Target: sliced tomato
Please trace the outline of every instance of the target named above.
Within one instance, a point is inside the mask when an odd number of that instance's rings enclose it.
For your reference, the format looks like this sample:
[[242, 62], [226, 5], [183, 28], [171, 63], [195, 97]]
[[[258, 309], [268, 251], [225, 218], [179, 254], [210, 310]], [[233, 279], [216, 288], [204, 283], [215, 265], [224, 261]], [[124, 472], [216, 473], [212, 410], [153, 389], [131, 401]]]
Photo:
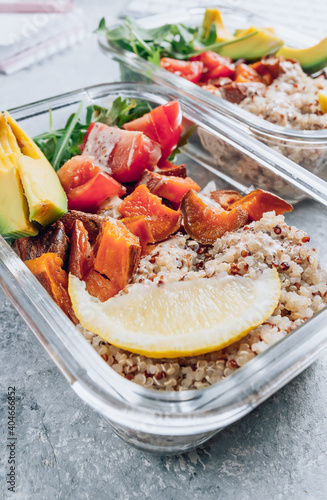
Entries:
[[116, 127], [110, 127], [101, 123], [95, 123], [89, 131], [87, 140], [83, 151], [83, 155], [92, 156], [95, 160], [97, 165], [104, 171], [111, 175], [115, 179], [121, 182], [133, 182], [138, 180], [145, 169], [152, 170], [161, 157], [161, 148], [159, 144], [149, 138], [141, 132], [135, 131], [122, 130]]
[[89, 135], [91, 131], [95, 124], [94, 122], [90, 123], [90, 124], [86, 133], [83, 140], [83, 143], [80, 145], [79, 146], [81, 153], [83, 153], [85, 146], [86, 143]]
[[157, 107], [150, 112], [139, 118], [125, 124], [123, 128], [130, 131], [142, 131], [147, 137], [160, 144], [162, 151], [161, 163], [162, 162], [167, 159], [171, 153], [177, 146], [181, 134], [182, 120], [182, 113], [180, 107], [179, 102], [176, 100]]
[[71, 210], [77, 210], [91, 213], [96, 212], [99, 205], [107, 198], [115, 196], [121, 196], [127, 191], [122, 185], [110, 176], [102, 171], [99, 167], [94, 164], [91, 159], [84, 156], [75, 156], [59, 169], [58, 174], [59, 178], [68, 198], [68, 208]]
[[78, 155], [74, 157], [69, 160], [59, 169], [57, 173], [59, 177], [61, 183], [66, 193], [75, 188], [85, 183], [95, 176], [100, 169], [94, 163], [91, 159], [85, 156]]
[[222, 56], [212, 51], [207, 51], [195, 56], [191, 57], [189, 61], [199, 61], [203, 63], [203, 70], [201, 78], [201, 81], [206, 82], [211, 79], [214, 79], [222, 77], [226, 77], [233, 78], [235, 71], [235, 66], [230, 58]]
[[202, 74], [203, 67], [203, 63], [200, 61], [183, 61], [171, 58], [161, 58], [160, 62], [160, 66], [164, 69], [184, 78], [196, 84], [199, 81]]

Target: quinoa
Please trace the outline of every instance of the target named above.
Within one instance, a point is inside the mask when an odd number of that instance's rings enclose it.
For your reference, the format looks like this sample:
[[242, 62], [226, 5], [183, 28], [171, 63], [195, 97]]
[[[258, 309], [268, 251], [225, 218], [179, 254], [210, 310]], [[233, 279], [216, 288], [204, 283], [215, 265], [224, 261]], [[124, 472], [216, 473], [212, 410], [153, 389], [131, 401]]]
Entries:
[[285, 127], [300, 130], [318, 130], [327, 128], [327, 115], [322, 112], [318, 98], [318, 92], [321, 90], [327, 92], [327, 81], [324, 76], [313, 78], [305, 73], [302, 69], [299, 63], [285, 60], [280, 62], [281, 69], [281, 73], [267, 88], [265, 96], [257, 95], [249, 96], [238, 105], [243, 108], [252, 113], [272, 123]]
[[265, 214], [260, 221], [253, 222], [233, 233], [226, 233], [211, 246], [204, 246], [180, 233], [157, 245], [150, 254], [142, 258], [132, 283], [155, 283], [159, 284], [219, 275], [223, 273], [245, 276], [256, 279], [263, 270], [273, 267], [277, 269], [281, 283], [281, 296], [277, 307], [271, 317], [240, 340], [224, 349], [201, 355], [168, 359], [154, 359], [132, 353], [109, 344], [100, 337], [78, 326], [83, 335], [108, 364], [118, 373], [127, 379], [147, 388], [170, 391], [174, 390], [201, 389], [222, 380], [289, 333], [325, 306], [327, 302], [327, 272], [321, 269], [317, 251], [308, 245], [310, 239], [304, 231], [287, 225], [282, 215], [276, 216], [274, 211]]

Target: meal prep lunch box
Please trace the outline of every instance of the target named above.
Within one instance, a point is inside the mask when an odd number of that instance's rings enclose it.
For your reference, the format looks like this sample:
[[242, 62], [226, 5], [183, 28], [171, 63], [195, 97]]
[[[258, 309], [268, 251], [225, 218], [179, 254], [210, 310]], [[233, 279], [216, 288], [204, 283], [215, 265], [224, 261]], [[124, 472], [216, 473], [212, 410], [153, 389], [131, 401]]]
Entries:
[[[141, 77], [158, 83], [162, 83], [191, 97], [196, 103], [202, 103], [204, 108], [233, 118], [241, 129], [246, 133], [255, 137], [292, 160], [319, 176], [327, 180], [327, 130], [296, 130], [280, 126], [269, 122], [221, 98], [182, 78], [151, 63], [131, 52], [122, 49], [107, 41], [105, 36], [101, 35], [99, 41], [104, 51], [110, 54], [114, 54], [116, 59], [121, 63], [121, 73], [123, 81], [139, 81]], [[171, 23], [182, 23], [188, 26], [201, 27], [205, 9], [201, 7], [187, 10], [183, 9], [168, 13], [136, 20], [143, 28], [154, 28]], [[271, 21], [246, 10], [225, 6], [217, 6], [221, 12], [226, 27], [233, 33], [236, 29], [247, 28], [252, 25], [261, 26], [271, 26]], [[274, 26], [278, 36], [283, 39], [286, 45], [299, 48], [312, 46], [319, 42], [316, 39], [281, 26]]]
[[[164, 454], [188, 451], [204, 442], [228, 425], [244, 416], [311, 364], [327, 346], [327, 307], [291, 333], [222, 381], [204, 389], [173, 392], [146, 389], [124, 378], [109, 367], [64, 314], [6, 242], [0, 237], [0, 280], [1, 288], [14, 305], [77, 394], [108, 421], [119, 436], [129, 443], [143, 450]], [[270, 187], [275, 194], [298, 192], [302, 199], [286, 217], [287, 221], [308, 232], [313, 246], [320, 250], [323, 268], [327, 266], [327, 255], [325, 251], [327, 219], [327, 184], [308, 171], [300, 167], [239, 129], [229, 117], [216, 113], [216, 118], [207, 115], [205, 109], [187, 96], [180, 96], [180, 103], [184, 116], [198, 128], [178, 157], [178, 163], [185, 163], [192, 178], [203, 187], [214, 179], [218, 189], [236, 189], [245, 193], [250, 191], [250, 181], [243, 178], [240, 170], [232, 168], [228, 175], [228, 164], [221, 170], [221, 158], [219, 166], [208, 148], [203, 148], [203, 136], [209, 141], [215, 138], [217, 144], [232, 150], [237, 161], [250, 162], [260, 173], [255, 188]], [[49, 129], [49, 109], [52, 109], [52, 124], [54, 128], [62, 127], [83, 99], [86, 106], [93, 103], [108, 107], [117, 96], [146, 100], [155, 105], [163, 104], [176, 97], [176, 91], [157, 85], [148, 85], [132, 83], [117, 83], [94, 86], [11, 110], [13, 115], [32, 137]]]

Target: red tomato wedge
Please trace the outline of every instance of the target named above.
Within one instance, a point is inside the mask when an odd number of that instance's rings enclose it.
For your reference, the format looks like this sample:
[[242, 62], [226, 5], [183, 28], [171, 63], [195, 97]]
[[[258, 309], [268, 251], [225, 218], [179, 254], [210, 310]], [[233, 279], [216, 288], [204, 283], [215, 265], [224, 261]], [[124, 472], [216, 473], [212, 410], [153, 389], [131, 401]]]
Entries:
[[202, 74], [203, 67], [203, 63], [200, 61], [183, 61], [171, 58], [161, 58], [160, 62], [160, 66], [164, 69], [184, 78], [196, 84], [199, 81]]
[[81, 152], [82, 155], [89, 135], [91, 131], [95, 124], [95, 122], [91, 122], [89, 126], [87, 131], [84, 137], [83, 142], [79, 147]]
[[206, 82], [210, 79], [214, 79], [222, 77], [233, 77], [235, 70], [235, 66], [230, 58], [224, 57], [212, 51], [207, 51], [195, 56], [191, 57], [189, 61], [199, 61], [203, 63], [203, 72], [200, 80]]
[[62, 185], [67, 195], [69, 209], [92, 213], [97, 211], [99, 204], [109, 197], [117, 196], [121, 196], [127, 191], [121, 184], [104, 172], [88, 158], [84, 156], [76, 156], [66, 162], [57, 172]]
[[152, 170], [161, 157], [161, 149], [158, 143], [150, 139], [144, 134], [138, 131], [134, 131], [122, 130], [116, 127], [110, 127], [101, 123], [92, 123], [89, 128], [87, 134], [87, 139], [83, 151], [83, 155], [92, 156], [101, 169], [120, 182], [133, 182], [138, 180], [145, 169]]
[[150, 139], [160, 144], [162, 152], [161, 162], [167, 159], [171, 153], [177, 146], [181, 134], [182, 118], [182, 113], [180, 107], [179, 102], [176, 100], [161, 106], [159, 106], [143, 116], [125, 124], [123, 128], [130, 131], [141, 131]]

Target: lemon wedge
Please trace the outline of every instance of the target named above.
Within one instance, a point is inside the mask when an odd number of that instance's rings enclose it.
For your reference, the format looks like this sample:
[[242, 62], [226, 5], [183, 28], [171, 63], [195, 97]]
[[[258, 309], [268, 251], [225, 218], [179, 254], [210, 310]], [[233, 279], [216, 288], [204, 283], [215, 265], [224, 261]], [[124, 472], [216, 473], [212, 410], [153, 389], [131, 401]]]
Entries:
[[327, 92], [319, 91], [318, 96], [319, 101], [321, 108], [323, 112], [323, 113], [327, 113]]
[[278, 303], [280, 292], [280, 283], [277, 271], [273, 269], [266, 269], [256, 281], [246, 277], [225, 275], [220, 277], [204, 278], [165, 284], [160, 286], [156, 285], [133, 284], [128, 293], [116, 296], [102, 303], [85, 291], [85, 284], [73, 275], [69, 275], [69, 292], [75, 313], [82, 326], [114, 345], [123, 349], [155, 358], [164, 357], [174, 357], [196, 355], [220, 349], [240, 339], [251, 330], [262, 323], [272, 314]]

